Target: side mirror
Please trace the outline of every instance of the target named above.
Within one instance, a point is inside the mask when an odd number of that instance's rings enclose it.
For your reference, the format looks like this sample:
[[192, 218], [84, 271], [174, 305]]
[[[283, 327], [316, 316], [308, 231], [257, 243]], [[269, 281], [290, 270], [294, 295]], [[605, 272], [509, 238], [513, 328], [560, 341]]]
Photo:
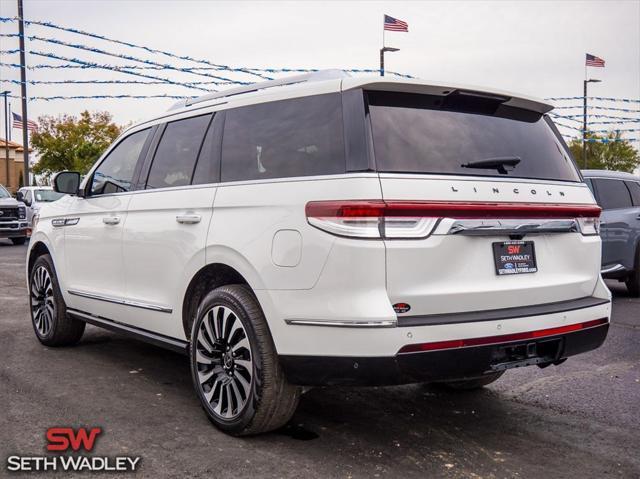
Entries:
[[18, 191], [16, 195], [16, 199], [19, 201], [23, 202], [25, 205], [30, 207], [31, 206], [31, 202], [28, 200], [26, 198], [23, 192], [22, 191]]
[[64, 171], [55, 175], [52, 181], [53, 189], [56, 192], [73, 195], [77, 195], [79, 190], [81, 174], [77, 172]]

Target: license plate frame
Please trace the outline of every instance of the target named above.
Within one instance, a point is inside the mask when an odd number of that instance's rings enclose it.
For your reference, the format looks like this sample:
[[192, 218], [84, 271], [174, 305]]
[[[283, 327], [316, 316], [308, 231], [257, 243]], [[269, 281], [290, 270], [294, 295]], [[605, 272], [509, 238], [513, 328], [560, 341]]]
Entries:
[[494, 260], [495, 271], [498, 276], [506, 275], [529, 274], [538, 272], [534, 241], [515, 240], [507, 241], [493, 242], [492, 245]]

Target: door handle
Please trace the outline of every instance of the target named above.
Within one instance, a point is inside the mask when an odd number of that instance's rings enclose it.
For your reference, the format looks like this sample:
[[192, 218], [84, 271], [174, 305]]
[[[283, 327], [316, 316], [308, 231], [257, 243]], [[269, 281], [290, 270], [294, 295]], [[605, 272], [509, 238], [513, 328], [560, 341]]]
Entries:
[[200, 222], [201, 221], [201, 217], [200, 215], [190, 214], [186, 214], [184, 215], [180, 215], [176, 216], [176, 220], [178, 223], [185, 224], [196, 224]]
[[106, 217], [103, 217], [103, 223], [107, 225], [116, 225], [120, 223], [120, 217], [116, 216], [110, 216]]

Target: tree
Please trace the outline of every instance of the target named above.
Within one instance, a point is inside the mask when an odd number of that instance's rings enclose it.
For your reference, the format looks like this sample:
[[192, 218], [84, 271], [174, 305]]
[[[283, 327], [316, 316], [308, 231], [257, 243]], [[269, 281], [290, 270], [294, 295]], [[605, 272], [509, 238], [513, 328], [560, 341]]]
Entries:
[[65, 170], [77, 171], [84, 175], [109, 145], [113, 142], [122, 131], [121, 127], [112, 122], [112, 115], [107, 112], [97, 112], [91, 113], [84, 111], [78, 117], [66, 115], [58, 117], [44, 116], [38, 118], [39, 129], [33, 135], [31, 141], [33, 148], [38, 152], [39, 160], [33, 167], [34, 173], [48, 177], [57, 172]]
[[[592, 133], [587, 133], [587, 139], [595, 140], [591, 142], [587, 142], [586, 150], [587, 156], [587, 168], [592, 169], [613, 170], [617, 171], [632, 172], [640, 166], [640, 153], [633, 147], [629, 141], [621, 138], [620, 132], [610, 132], [605, 136], [599, 136]], [[584, 164], [582, 154], [582, 139], [573, 139], [569, 145], [570, 149], [580, 168], [584, 168]]]

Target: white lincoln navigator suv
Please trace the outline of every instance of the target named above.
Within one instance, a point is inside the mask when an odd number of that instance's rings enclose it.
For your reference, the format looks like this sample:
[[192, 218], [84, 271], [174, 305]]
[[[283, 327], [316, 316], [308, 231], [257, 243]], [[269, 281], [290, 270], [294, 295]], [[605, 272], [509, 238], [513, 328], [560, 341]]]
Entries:
[[551, 105], [512, 94], [413, 81], [347, 77], [335, 71], [255, 84], [182, 102], [161, 116], [130, 128], [109, 148], [81, 182], [79, 173], [63, 172], [54, 177], [54, 190], [70, 195], [42, 208], [29, 247], [27, 269], [32, 321], [38, 340], [51, 347], [79, 342], [87, 323], [116, 331], [189, 355], [194, 388], [210, 420], [222, 430], [238, 436], [277, 429], [291, 418], [303, 387], [344, 384], [375, 385], [434, 382], [465, 390], [486, 385], [513, 367], [554, 365], [602, 345], [609, 326], [610, 294], [600, 277], [599, 209], [563, 141], [547, 114]]

